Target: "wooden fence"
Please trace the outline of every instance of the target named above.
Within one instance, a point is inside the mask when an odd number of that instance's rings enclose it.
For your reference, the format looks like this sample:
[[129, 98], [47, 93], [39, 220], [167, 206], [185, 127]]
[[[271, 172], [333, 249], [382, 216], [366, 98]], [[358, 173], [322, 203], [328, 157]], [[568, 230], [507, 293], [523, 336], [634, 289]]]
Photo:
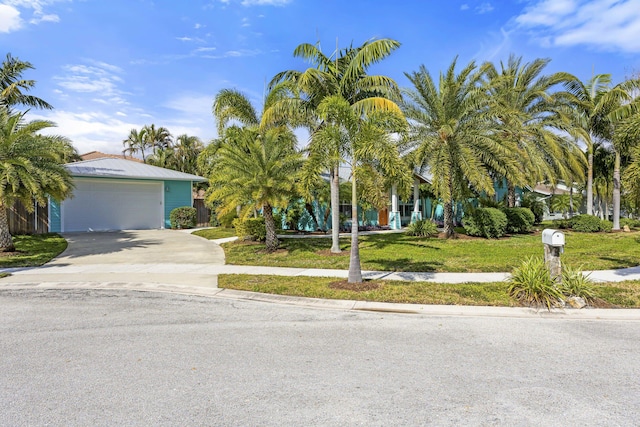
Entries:
[[36, 203], [34, 212], [28, 212], [24, 205], [20, 201], [16, 201], [13, 207], [7, 209], [8, 219], [10, 232], [12, 235], [19, 234], [41, 234], [49, 232], [48, 206], [38, 206]]
[[194, 199], [193, 203], [193, 207], [196, 208], [197, 214], [197, 222], [196, 227], [206, 227], [210, 225], [211, 210], [206, 207], [203, 199]]

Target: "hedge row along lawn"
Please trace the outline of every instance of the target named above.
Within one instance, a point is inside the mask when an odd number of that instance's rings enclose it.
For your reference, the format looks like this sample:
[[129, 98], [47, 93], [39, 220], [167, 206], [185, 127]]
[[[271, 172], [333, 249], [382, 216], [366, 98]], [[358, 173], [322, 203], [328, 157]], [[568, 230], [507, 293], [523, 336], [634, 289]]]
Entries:
[[[540, 231], [527, 235], [518, 235], [497, 239], [472, 238], [462, 235], [457, 239], [412, 237], [402, 233], [379, 234], [360, 237], [360, 256], [363, 270], [430, 272], [509, 272], [529, 256], [543, 256], [543, 248]], [[341, 239], [342, 254], [330, 254], [331, 238], [281, 238], [281, 249], [271, 254], [265, 253], [263, 244], [252, 242], [232, 242], [223, 244], [227, 263], [239, 265], [261, 265], [281, 267], [348, 269], [350, 242], [348, 238]], [[565, 231], [566, 239], [565, 251], [561, 258], [563, 263], [582, 270], [616, 269], [640, 265], [640, 232], [584, 233]]]
[[0, 252], [0, 267], [30, 267], [43, 265], [64, 251], [67, 247], [67, 242], [63, 237], [57, 234], [43, 234], [39, 235], [18, 235], [13, 237], [16, 252]]
[[[222, 288], [294, 296], [330, 299], [340, 299], [383, 302], [447, 305], [511, 306], [519, 306], [518, 302], [507, 296], [507, 282], [448, 284], [425, 282], [402, 282], [378, 280], [365, 282], [355, 289], [336, 278], [312, 277], [297, 276], [293, 279], [279, 276], [229, 275], [219, 275], [218, 286]], [[615, 283], [595, 283], [596, 300], [593, 306], [607, 308], [640, 308], [640, 281], [627, 281]]]

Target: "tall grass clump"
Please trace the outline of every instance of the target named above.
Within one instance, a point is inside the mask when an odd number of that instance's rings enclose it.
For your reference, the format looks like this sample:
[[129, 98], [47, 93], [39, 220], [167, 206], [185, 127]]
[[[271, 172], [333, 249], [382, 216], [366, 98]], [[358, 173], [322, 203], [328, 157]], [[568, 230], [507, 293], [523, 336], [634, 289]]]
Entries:
[[563, 293], [554, 279], [550, 275], [546, 264], [542, 258], [538, 257], [530, 257], [523, 262], [520, 266], [514, 269], [508, 281], [508, 292], [511, 297], [526, 305], [538, 307], [545, 307], [550, 310], [551, 308], [559, 305], [563, 299]]
[[406, 231], [407, 234], [412, 236], [427, 237], [431, 237], [438, 234], [437, 225], [432, 221], [428, 219], [422, 219], [424, 220], [419, 220], [412, 223], [407, 226]]

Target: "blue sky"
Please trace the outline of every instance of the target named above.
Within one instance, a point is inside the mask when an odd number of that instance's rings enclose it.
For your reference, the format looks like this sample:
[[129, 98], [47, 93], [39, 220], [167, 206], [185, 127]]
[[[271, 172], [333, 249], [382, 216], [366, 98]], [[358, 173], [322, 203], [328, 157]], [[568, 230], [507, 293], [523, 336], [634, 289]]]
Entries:
[[409, 84], [404, 74], [424, 64], [434, 76], [446, 68], [457, 54], [461, 63], [506, 60], [512, 52], [528, 61], [542, 57], [551, 59], [547, 72], [566, 71], [586, 80], [594, 73], [610, 73], [616, 83], [640, 69], [640, 0], [529, 0], [501, 1], [463, 0], [429, 1], [347, 0], [0, 0], [0, 51], [30, 62], [36, 67], [24, 76], [38, 81], [33, 93], [54, 105], [54, 111], [31, 111], [30, 118], [47, 118], [59, 124], [56, 133], [69, 137], [80, 153], [96, 150], [118, 154], [130, 129], [153, 123], [166, 127], [175, 135], [187, 133], [207, 141], [216, 136], [211, 106], [214, 95], [223, 88], [234, 88], [246, 93], [258, 108], [261, 104], [264, 85], [280, 70], [305, 68], [309, 65], [291, 55], [298, 43], [320, 41], [323, 51], [329, 55], [336, 46], [358, 45], [370, 38], [390, 37], [402, 42], [402, 46], [382, 63], [372, 68], [370, 73], [387, 74], [405, 88]]

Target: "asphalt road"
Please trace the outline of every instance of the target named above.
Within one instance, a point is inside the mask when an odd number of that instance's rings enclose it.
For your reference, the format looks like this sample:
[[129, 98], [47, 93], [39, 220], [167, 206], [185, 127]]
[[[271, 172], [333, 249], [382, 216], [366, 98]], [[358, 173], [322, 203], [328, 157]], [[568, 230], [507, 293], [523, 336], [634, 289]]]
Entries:
[[5, 426], [138, 426], [282, 426], [500, 425], [511, 426], [633, 426], [640, 418], [640, 322], [590, 320], [432, 317], [391, 313], [352, 312], [314, 309], [256, 302], [127, 291], [85, 290], [0, 290], [0, 425]]

